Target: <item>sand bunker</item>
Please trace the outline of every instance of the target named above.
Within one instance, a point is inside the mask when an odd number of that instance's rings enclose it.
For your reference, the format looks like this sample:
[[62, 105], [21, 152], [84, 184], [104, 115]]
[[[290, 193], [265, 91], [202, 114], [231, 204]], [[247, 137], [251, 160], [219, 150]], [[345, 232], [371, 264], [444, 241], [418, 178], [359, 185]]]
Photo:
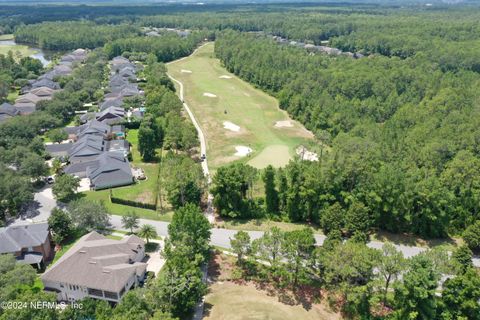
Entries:
[[234, 124], [234, 123], [228, 121], [224, 121], [223, 124], [224, 128], [228, 130], [236, 132], [240, 131], [240, 127], [239, 126]]
[[184, 73], [192, 73], [192, 71], [191, 70], [181, 69], [181, 72]]
[[218, 97], [216, 95], [211, 93], [206, 92], [202, 94], [204, 95], [203, 96], [214, 98]]
[[289, 120], [285, 120], [283, 121], [278, 121], [275, 123], [275, 127], [281, 128], [282, 127], [293, 127], [293, 123]]
[[223, 75], [218, 78], [222, 79], [231, 79], [232, 77], [227, 75]]
[[296, 150], [296, 154], [299, 155], [301, 159], [309, 161], [318, 161], [318, 156], [316, 153], [309, 151], [303, 146], [299, 146]]
[[237, 156], [242, 157], [246, 156], [252, 152], [252, 149], [248, 147], [244, 146], [236, 146], [235, 148], [237, 152], [233, 155]]

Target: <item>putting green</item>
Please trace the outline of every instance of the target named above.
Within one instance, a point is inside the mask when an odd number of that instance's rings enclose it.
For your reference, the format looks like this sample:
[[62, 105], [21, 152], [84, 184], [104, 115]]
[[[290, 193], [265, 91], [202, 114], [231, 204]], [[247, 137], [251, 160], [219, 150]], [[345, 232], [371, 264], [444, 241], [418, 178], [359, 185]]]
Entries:
[[[194, 114], [202, 129], [206, 138], [208, 162], [211, 170], [233, 161], [244, 161], [258, 168], [263, 168], [268, 165], [283, 166], [294, 156], [296, 147], [313, 139], [313, 135], [297, 122], [290, 119], [286, 112], [279, 109], [277, 100], [230, 73], [222, 67], [219, 60], [214, 57], [214, 43], [207, 43], [189, 57], [172, 62], [167, 65], [170, 75], [184, 84], [184, 99]], [[251, 155], [242, 157], [235, 154], [236, 147], [252, 148]], [[291, 126], [278, 127], [274, 125], [279, 121], [291, 121]]]

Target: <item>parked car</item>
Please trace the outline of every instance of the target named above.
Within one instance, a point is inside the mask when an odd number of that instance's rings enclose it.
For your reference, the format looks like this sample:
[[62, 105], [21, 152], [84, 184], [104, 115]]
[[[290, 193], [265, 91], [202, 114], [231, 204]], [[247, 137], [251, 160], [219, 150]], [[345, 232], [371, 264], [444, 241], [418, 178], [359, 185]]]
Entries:
[[46, 182], [49, 184], [53, 184], [54, 182], [55, 181], [53, 176], [49, 176], [46, 178]]

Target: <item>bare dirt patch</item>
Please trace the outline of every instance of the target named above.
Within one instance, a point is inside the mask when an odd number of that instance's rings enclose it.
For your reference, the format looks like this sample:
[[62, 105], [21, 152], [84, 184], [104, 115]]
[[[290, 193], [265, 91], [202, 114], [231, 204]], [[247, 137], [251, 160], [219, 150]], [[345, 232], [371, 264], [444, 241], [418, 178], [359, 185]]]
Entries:
[[192, 71], [190, 70], [182, 69], [181, 72], [184, 73], [192, 73]]
[[232, 77], [227, 75], [223, 75], [218, 77], [221, 79], [231, 79]]

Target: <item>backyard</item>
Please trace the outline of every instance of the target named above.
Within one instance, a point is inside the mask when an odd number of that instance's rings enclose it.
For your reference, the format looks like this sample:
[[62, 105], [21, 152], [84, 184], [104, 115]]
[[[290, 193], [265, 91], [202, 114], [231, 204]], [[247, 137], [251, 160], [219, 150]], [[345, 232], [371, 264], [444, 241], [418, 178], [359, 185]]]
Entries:
[[[127, 134], [127, 139], [131, 145], [132, 160], [131, 163], [132, 167], [141, 168], [144, 172], [147, 179], [137, 181], [135, 184], [128, 186], [96, 191], [88, 191], [84, 193], [85, 197], [90, 200], [99, 201], [103, 201], [109, 212], [116, 215], [124, 215], [130, 212], [135, 212], [142, 218], [165, 221], [170, 221], [173, 213], [170, 206], [165, 200], [163, 194], [161, 201], [156, 202], [158, 194], [161, 193], [159, 179], [159, 171], [161, 166], [159, 162], [149, 163], [143, 162], [137, 148], [138, 144], [138, 129], [130, 129]], [[140, 208], [110, 202], [110, 189], [113, 196], [120, 199], [133, 201], [146, 204], [155, 205], [157, 202], [157, 207], [162, 207], [155, 210]], [[162, 150], [158, 149], [156, 154], [161, 155]]]

